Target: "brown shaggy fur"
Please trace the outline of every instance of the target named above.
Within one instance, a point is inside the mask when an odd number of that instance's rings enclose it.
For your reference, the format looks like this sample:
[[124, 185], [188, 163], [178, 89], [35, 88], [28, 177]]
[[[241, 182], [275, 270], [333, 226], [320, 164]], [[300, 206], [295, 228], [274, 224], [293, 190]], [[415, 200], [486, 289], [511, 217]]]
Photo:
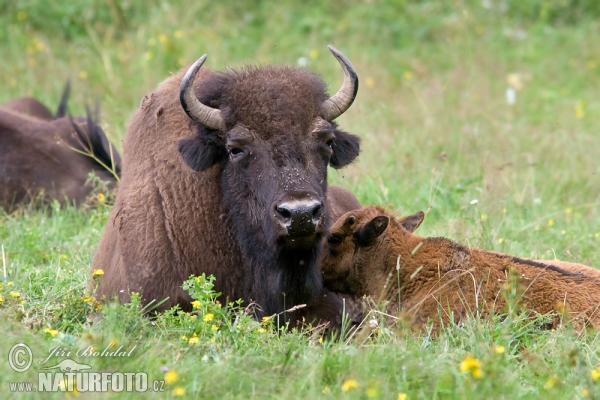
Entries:
[[[116, 184], [115, 177], [101, 165], [92, 159], [73, 150], [88, 151], [90, 144], [95, 154], [110, 154], [109, 144], [104, 133], [90, 118], [64, 118], [52, 119], [51, 113], [42, 103], [30, 98], [23, 98], [0, 105], [0, 192], [0, 207], [10, 211], [19, 204], [41, 199], [57, 199], [63, 203], [66, 199], [82, 205], [92, 188], [86, 182], [91, 171], [101, 179]], [[118, 167], [121, 161], [117, 152], [113, 149], [113, 157]], [[104, 163], [111, 162], [104, 157]], [[41, 204], [36, 201], [35, 205]]]
[[1, 108], [21, 114], [27, 115], [33, 117], [49, 121], [53, 119], [53, 116], [51, 112], [44, 104], [37, 100], [31, 97], [25, 97], [9, 101], [0, 105]]
[[[342, 167], [358, 155], [358, 144], [349, 161], [335, 158], [338, 153], [317, 140], [322, 128], [331, 130], [334, 124], [319, 118], [319, 105], [327, 96], [324, 83], [315, 74], [303, 69], [280, 67], [248, 67], [239, 71], [213, 72], [204, 67], [195, 79], [195, 94], [204, 104], [221, 110], [225, 123], [224, 132], [211, 130], [192, 122], [186, 115], [179, 101], [179, 89], [185, 70], [162, 82], [154, 92], [144, 98], [131, 123], [124, 142], [124, 159], [123, 174], [115, 206], [92, 263], [92, 270], [104, 269], [97, 295], [108, 298], [117, 295], [120, 301], [128, 301], [130, 291], [141, 291], [144, 303], [166, 301], [156, 310], [164, 310], [178, 304], [184, 310], [190, 310], [190, 298], [180, 287], [190, 275], [203, 273], [215, 275], [215, 289], [229, 300], [241, 299], [258, 303], [264, 309], [256, 314], [279, 312], [300, 303], [312, 303], [302, 314], [334, 319], [341, 315], [339, 297], [322, 290], [319, 261], [322, 247], [319, 243], [313, 255], [317, 257], [315, 277], [302, 275], [305, 265], [302, 254], [288, 261], [296, 266], [273, 263], [280, 251], [261, 228], [269, 221], [274, 196], [289, 190], [306, 190], [312, 186], [327, 194], [326, 220], [360, 205], [352, 194], [340, 188], [327, 187], [326, 170], [330, 154], [330, 164]], [[233, 138], [254, 145], [246, 150], [249, 155], [247, 168], [238, 168], [227, 153], [225, 143]], [[287, 283], [293, 288], [307, 284], [306, 295], [301, 287], [297, 295], [281, 288], [281, 281], [289, 275]], [[335, 130], [337, 137], [349, 134]], [[248, 234], [249, 227], [257, 230]]]
[[600, 271], [584, 265], [555, 261], [544, 261], [524, 259], [505, 254], [467, 247], [444, 238], [425, 238], [412, 234], [425, 217], [422, 212], [399, 219], [381, 207], [370, 206], [344, 214], [332, 227], [327, 254], [323, 263], [324, 285], [330, 289], [358, 297], [366, 295], [375, 300], [387, 300], [391, 310], [399, 311], [399, 306], [411, 316], [414, 324], [423, 328], [429, 320], [434, 322], [434, 331], [438, 330], [440, 320], [447, 323], [453, 315], [455, 323], [467, 315], [477, 313], [502, 312], [506, 304], [504, 292], [512, 292], [517, 296], [519, 305], [541, 314], [554, 313], [553, 327], [561, 321], [561, 315], [565, 315], [578, 326], [590, 323], [596, 327], [600, 322]]

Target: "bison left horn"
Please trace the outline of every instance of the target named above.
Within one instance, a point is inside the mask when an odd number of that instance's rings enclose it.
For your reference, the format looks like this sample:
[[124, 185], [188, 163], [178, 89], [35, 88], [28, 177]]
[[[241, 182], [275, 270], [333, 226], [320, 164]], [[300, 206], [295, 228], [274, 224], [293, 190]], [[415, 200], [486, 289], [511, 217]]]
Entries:
[[344, 70], [344, 80], [342, 86], [336, 94], [322, 103], [321, 108], [321, 114], [324, 119], [328, 121], [331, 121], [343, 114], [352, 104], [357, 94], [358, 88], [358, 76], [351, 62], [339, 51], [329, 44], [328, 48], [338, 61]]
[[218, 130], [222, 129], [224, 126], [224, 122], [220, 110], [205, 105], [200, 102], [194, 94], [193, 85], [194, 79], [204, 63], [208, 55], [205, 54], [197, 60], [186, 73], [180, 86], [180, 102], [187, 115], [193, 120], [211, 129]]

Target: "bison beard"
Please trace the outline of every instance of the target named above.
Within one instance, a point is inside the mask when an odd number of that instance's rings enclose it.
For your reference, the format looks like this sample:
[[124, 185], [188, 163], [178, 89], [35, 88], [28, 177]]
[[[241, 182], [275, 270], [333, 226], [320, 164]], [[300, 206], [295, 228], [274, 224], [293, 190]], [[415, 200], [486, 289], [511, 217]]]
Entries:
[[[315, 74], [303, 69], [280, 67], [248, 67], [223, 73], [200, 69], [206, 57], [201, 58], [184, 76], [183, 71], [162, 83], [154, 93], [144, 99], [130, 127], [124, 143], [123, 178], [112, 215], [92, 264], [92, 270], [100, 268], [105, 271], [97, 294], [128, 300], [127, 291], [141, 291], [144, 302], [168, 300], [160, 306], [161, 311], [178, 303], [185, 311], [190, 308], [188, 295], [181, 290], [181, 283], [192, 274], [210, 273], [216, 277], [216, 289], [230, 300], [241, 298], [247, 302], [254, 301], [261, 307], [258, 316], [280, 312], [296, 305], [314, 302], [322, 291], [320, 264], [323, 239], [334, 207], [338, 214], [347, 211], [343, 205], [358, 202], [327, 197], [327, 165], [340, 168], [352, 162], [359, 153], [359, 138], [339, 130], [333, 120], [351, 106], [357, 87], [356, 75], [348, 59], [332, 48], [346, 74], [342, 88], [332, 98], [327, 95], [324, 82]], [[341, 313], [336, 296], [323, 295], [331, 301], [326, 308]]]

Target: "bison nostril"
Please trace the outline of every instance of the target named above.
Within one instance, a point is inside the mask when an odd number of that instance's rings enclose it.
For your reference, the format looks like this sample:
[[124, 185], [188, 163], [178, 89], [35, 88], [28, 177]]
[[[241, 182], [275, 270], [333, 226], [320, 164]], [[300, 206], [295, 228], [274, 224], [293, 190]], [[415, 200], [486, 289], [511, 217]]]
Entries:
[[278, 206], [280, 207], [276, 207], [276, 211], [278, 215], [277, 215], [280, 220], [285, 223], [289, 223], [291, 221], [292, 215], [290, 209], [289, 209], [284, 206]]
[[322, 216], [323, 212], [323, 208], [321, 204], [317, 204], [313, 210], [312, 215], [313, 222], [319, 219]]

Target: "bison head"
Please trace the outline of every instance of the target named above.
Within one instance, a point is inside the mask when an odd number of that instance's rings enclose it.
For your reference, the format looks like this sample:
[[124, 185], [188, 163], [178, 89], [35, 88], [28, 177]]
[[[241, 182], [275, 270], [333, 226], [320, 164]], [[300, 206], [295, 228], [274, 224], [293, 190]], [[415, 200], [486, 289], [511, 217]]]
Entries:
[[338, 129], [333, 121], [350, 107], [357, 93], [358, 81], [355, 70], [343, 54], [329, 45], [330, 50], [340, 63], [345, 73], [343, 87], [331, 98], [326, 92], [326, 85], [317, 75], [305, 69], [273, 66], [252, 67], [220, 73], [206, 72], [194, 87], [193, 82], [207, 56], [201, 57], [189, 70], [181, 83], [180, 100], [183, 108], [192, 121], [191, 125], [196, 134], [179, 141], [179, 151], [187, 165], [195, 171], [203, 171], [217, 165], [221, 169], [221, 192], [228, 220], [232, 225], [244, 257], [251, 265], [253, 275], [262, 281], [263, 291], [284, 293], [286, 304], [260, 304], [269, 311], [311, 300], [322, 286], [319, 268], [322, 238], [329, 221], [326, 201], [327, 167], [340, 168], [352, 162], [359, 154], [359, 138]]

